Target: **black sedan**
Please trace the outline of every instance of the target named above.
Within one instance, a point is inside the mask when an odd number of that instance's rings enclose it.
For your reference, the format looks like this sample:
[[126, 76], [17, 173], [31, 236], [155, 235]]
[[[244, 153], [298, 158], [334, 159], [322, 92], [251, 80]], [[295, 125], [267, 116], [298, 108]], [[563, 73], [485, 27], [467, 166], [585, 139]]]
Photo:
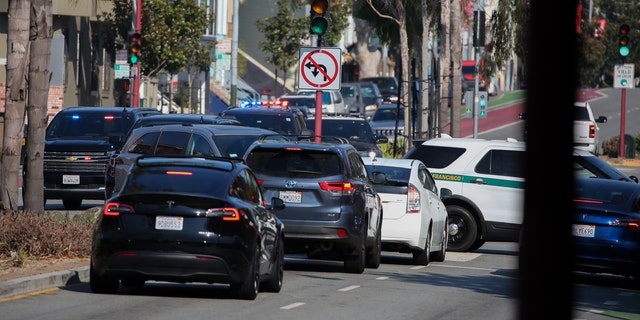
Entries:
[[608, 179], [576, 178], [572, 231], [575, 247], [575, 265], [577, 270], [595, 273], [607, 273], [633, 277], [636, 283], [640, 283], [640, 184]]
[[146, 281], [228, 283], [235, 298], [254, 300], [259, 291], [279, 292], [282, 286], [284, 265], [283, 223], [269, 211], [285, 208], [281, 199], [271, 199], [271, 207], [266, 207], [257, 181], [252, 171], [240, 161], [221, 158], [141, 157], [135, 162], [119, 193], [107, 200], [94, 230], [90, 269], [90, 288], [95, 293], [117, 293], [120, 283], [125, 287], [142, 287]]

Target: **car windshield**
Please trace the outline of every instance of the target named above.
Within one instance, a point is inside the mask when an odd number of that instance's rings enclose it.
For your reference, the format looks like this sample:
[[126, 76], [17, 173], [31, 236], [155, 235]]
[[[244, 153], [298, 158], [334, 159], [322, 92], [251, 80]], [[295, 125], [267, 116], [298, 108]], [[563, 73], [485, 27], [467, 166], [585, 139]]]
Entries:
[[397, 118], [400, 122], [404, 120], [404, 108], [399, 108], [399, 117], [395, 117], [398, 113], [396, 108], [382, 108], [375, 111], [372, 121], [388, 121], [393, 120], [394, 122]]
[[296, 129], [296, 123], [291, 115], [275, 113], [271, 114], [267, 114], [263, 113], [259, 114], [238, 112], [231, 114], [225, 114], [225, 117], [232, 117], [239, 121], [242, 125], [270, 130], [286, 135], [294, 135], [298, 133]]
[[[352, 140], [371, 142], [375, 141], [372, 129], [367, 122], [355, 120], [351, 121], [347, 120], [342, 120], [334, 121], [323, 119], [322, 122], [322, 136], [333, 136], [345, 138]], [[315, 127], [315, 119], [307, 119], [307, 127]]]
[[133, 124], [134, 120], [129, 114], [122, 114], [118, 113], [112, 114], [101, 113], [87, 114], [78, 114], [70, 112], [64, 114], [60, 114], [53, 119], [47, 129], [46, 138], [78, 138], [97, 137], [124, 136]]
[[[249, 146], [261, 136], [255, 135], [215, 135], [213, 139], [220, 152], [222, 157], [237, 158], [243, 158]], [[286, 141], [285, 137], [279, 136], [273, 136], [265, 139], [265, 141]]]
[[355, 97], [355, 86], [342, 86], [340, 91], [342, 95], [344, 98]]

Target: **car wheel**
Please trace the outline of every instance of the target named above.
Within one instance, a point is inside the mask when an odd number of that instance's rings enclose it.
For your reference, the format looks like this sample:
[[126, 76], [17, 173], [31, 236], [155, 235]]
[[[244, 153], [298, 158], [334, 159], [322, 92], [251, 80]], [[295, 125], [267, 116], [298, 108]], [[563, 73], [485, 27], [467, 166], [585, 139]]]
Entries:
[[270, 276], [269, 280], [265, 281], [260, 287], [262, 291], [269, 292], [280, 292], [283, 284], [284, 266], [284, 246], [282, 237], [280, 237], [277, 245], [277, 249], [276, 258], [274, 262]]
[[425, 266], [429, 264], [431, 251], [430, 252], [431, 240], [431, 229], [429, 228], [425, 242], [425, 246], [423, 250], [414, 250], [412, 251], [413, 259], [413, 263], [417, 265], [423, 265]]
[[66, 209], [77, 209], [81, 207], [82, 199], [71, 198], [67, 198], [62, 200], [63, 204]]
[[[344, 268], [345, 272], [350, 273], [363, 273], [365, 268], [366, 258], [366, 236], [362, 234], [359, 246], [355, 251], [355, 255], [349, 256], [344, 260]], [[366, 225], [364, 229], [366, 230]]]
[[442, 233], [441, 243], [440, 250], [432, 252], [431, 255], [430, 260], [438, 262], [442, 262], [445, 261], [446, 252], [447, 248], [447, 244], [448, 240], [447, 235], [447, 223], [445, 223], [445, 227], [443, 228]]
[[477, 224], [471, 213], [466, 209], [457, 205], [447, 206], [448, 218], [449, 222], [448, 225], [448, 242], [447, 246], [450, 251], [459, 252], [468, 251], [477, 240], [478, 232]]
[[107, 276], [102, 276], [97, 273], [94, 268], [92, 263], [90, 263], [90, 287], [93, 293], [111, 294], [115, 294], [117, 292], [119, 284], [119, 279]]
[[374, 245], [370, 249], [366, 261], [366, 267], [376, 269], [380, 267], [381, 261], [381, 249], [382, 245], [381, 236], [381, 226], [379, 225], [376, 235], [376, 239]]
[[257, 296], [259, 289], [259, 264], [260, 248], [257, 243], [256, 249], [252, 257], [249, 257], [250, 259], [244, 281], [241, 283], [232, 283], [230, 287], [232, 294], [238, 298], [246, 300], [254, 300]]

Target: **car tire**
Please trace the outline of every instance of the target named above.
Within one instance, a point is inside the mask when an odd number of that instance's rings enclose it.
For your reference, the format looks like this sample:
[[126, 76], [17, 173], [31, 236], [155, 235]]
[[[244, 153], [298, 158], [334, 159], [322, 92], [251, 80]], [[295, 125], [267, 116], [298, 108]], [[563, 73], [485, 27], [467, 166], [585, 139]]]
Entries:
[[119, 279], [107, 276], [102, 276], [97, 273], [94, 268], [92, 261], [90, 264], [90, 287], [93, 293], [109, 294], [113, 294], [117, 293], [118, 288], [119, 284]]
[[379, 223], [376, 234], [376, 239], [374, 245], [371, 247], [367, 256], [366, 265], [367, 268], [378, 269], [381, 263], [381, 250], [382, 246], [381, 235], [381, 223]]
[[456, 205], [447, 206], [448, 218], [448, 242], [447, 246], [448, 250], [455, 252], [464, 252], [470, 250], [473, 245], [476, 241], [478, 236], [478, 228], [477, 223], [473, 216], [466, 208]]
[[[344, 261], [344, 268], [345, 272], [350, 273], [355, 273], [359, 274], [363, 273], [365, 269], [366, 259], [366, 236], [362, 235], [360, 238], [359, 248], [355, 248], [355, 255], [348, 256]], [[364, 227], [365, 231], [366, 231], [366, 226]]]
[[233, 295], [239, 299], [248, 300], [255, 300], [258, 294], [259, 288], [259, 265], [260, 249], [259, 244], [256, 244], [256, 249], [253, 255], [250, 259], [248, 266], [247, 273], [243, 282], [241, 283], [233, 283], [230, 285], [230, 289]]
[[447, 247], [448, 237], [447, 229], [448, 223], [445, 223], [445, 226], [442, 231], [443, 234], [442, 234], [440, 250], [432, 252], [430, 258], [431, 261], [441, 262], [445, 261]]
[[425, 266], [429, 264], [430, 262], [430, 257], [431, 253], [430, 249], [431, 243], [431, 230], [430, 227], [425, 241], [425, 245], [424, 249], [420, 250], [414, 250], [412, 251], [413, 259], [413, 263], [417, 265], [421, 265]]
[[123, 279], [122, 278], [121, 283], [123, 287], [132, 288], [140, 288], [144, 287], [145, 281], [146, 280], [136, 279]]
[[280, 237], [278, 241], [277, 247], [276, 258], [274, 262], [274, 265], [271, 271], [270, 278], [266, 281], [260, 286], [261, 291], [278, 293], [280, 292], [283, 284], [284, 268], [284, 246], [282, 237]]
[[62, 200], [65, 209], [78, 209], [80, 208], [82, 203], [82, 199], [72, 198], [67, 198]]

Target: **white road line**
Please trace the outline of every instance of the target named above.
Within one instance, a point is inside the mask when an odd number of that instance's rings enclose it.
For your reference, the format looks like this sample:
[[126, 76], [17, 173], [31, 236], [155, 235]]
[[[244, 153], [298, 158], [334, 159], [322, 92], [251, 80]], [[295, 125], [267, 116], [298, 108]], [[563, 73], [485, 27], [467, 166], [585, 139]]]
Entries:
[[358, 288], [361, 287], [357, 285], [354, 285], [350, 286], [343, 288], [337, 290], [340, 291], [344, 292], [353, 290]]
[[384, 276], [375, 278], [377, 280], [386, 280], [390, 278], [386, 276]]
[[304, 302], [295, 302], [297, 303], [292, 303], [292, 304], [281, 307], [280, 309], [286, 310], [290, 310], [291, 309], [296, 308], [305, 304]]

